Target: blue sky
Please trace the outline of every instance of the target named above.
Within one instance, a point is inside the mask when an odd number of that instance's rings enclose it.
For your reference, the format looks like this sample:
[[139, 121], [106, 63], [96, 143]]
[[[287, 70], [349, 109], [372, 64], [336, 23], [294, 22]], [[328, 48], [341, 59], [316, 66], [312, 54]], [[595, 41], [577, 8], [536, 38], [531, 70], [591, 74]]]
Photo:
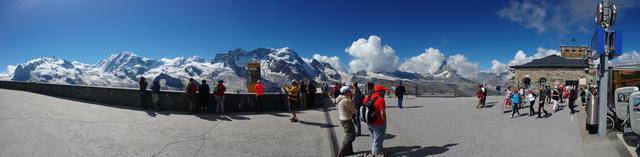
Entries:
[[[493, 59], [506, 64], [513, 59], [517, 51], [522, 50], [529, 56], [535, 54], [538, 48], [559, 49], [559, 44], [571, 44], [571, 39], [576, 38], [576, 44], [587, 45], [594, 31], [593, 10], [598, 0], [534, 1], [511, 0], [498, 1], [455, 0], [445, 1], [415, 1], [397, 0], [393, 1], [291, 0], [256, 1], [233, 0], [135, 0], [75, 0], [55, 1], [33, 0], [0, 0], [0, 68], [0, 72], [6, 72], [7, 65], [16, 65], [41, 56], [56, 56], [67, 60], [93, 64], [115, 53], [131, 51], [143, 57], [158, 58], [170, 58], [195, 55], [210, 59], [216, 54], [239, 48], [247, 50], [263, 47], [279, 48], [284, 47], [294, 48], [302, 57], [310, 58], [316, 53], [325, 56], [339, 56], [341, 64], [347, 66], [354, 57], [345, 52], [346, 48], [360, 38], [368, 39], [372, 34], [380, 37], [383, 45], [388, 45], [393, 49], [401, 62], [408, 58], [419, 55], [431, 46], [448, 56], [459, 54], [464, 55], [470, 62], [478, 64], [480, 70], [491, 70]], [[620, 1], [619, 14], [615, 27], [624, 30], [624, 52], [640, 51], [640, 22], [640, 2], [630, 0]]]

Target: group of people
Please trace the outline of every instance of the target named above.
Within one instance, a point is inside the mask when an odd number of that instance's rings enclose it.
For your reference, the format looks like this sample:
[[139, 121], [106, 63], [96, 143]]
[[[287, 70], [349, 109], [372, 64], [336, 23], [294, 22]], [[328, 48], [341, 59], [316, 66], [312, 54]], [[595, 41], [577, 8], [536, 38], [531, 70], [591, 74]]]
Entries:
[[317, 90], [314, 84], [311, 80], [307, 80], [305, 85], [303, 80], [299, 85], [296, 80], [291, 80], [291, 88], [285, 83], [283, 84], [285, 92], [287, 93], [287, 102], [289, 110], [292, 115], [291, 122], [298, 122], [296, 114], [296, 108], [304, 109], [307, 107], [315, 107], [315, 94]]
[[[211, 96], [212, 94], [215, 99], [216, 103], [216, 113], [224, 113], [224, 104], [226, 87], [224, 85], [224, 80], [218, 80], [218, 83], [214, 87], [212, 92], [205, 79], [202, 80], [200, 85], [198, 87], [195, 82], [193, 78], [190, 78], [186, 86], [186, 94], [187, 104], [189, 112], [196, 112], [196, 105], [198, 105], [202, 114], [207, 114]], [[154, 80], [151, 88], [153, 108], [155, 112], [158, 112], [159, 106], [159, 101], [160, 85], [158, 80]], [[140, 101], [141, 107], [147, 107], [147, 101], [146, 101], [148, 97], [146, 88], [148, 84], [145, 77], [141, 77], [139, 81], [140, 95]]]
[[[576, 107], [575, 103], [579, 95], [581, 98], [583, 108], [586, 104], [586, 99], [591, 93], [591, 91], [584, 88], [581, 88], [579, 93], [576, 86], [565, 86], [556, 87], [552, 88], [549, 86], [540, 85], [539, 90], [537, 94], [530, 89], [526, 90], [521, 86], [517, 88], [508, 87], [505, 91], [505, 107], [512, 106], [512, 118], [516, 117], [520, 115], [519, 109], [523, 107], [527, 103], [529, 103], [529, 116], [533, 116], [537, 113], [538, 118], [542, 118], [541, 112], [545, 114], [545, 116], [550, 115], [544, 108], [544, 103], [549, 103], [553, 104], [553, 113], [558, 111], [561, 103], [566, 103], [565, 106], [568, 106], [570, 110], [570, 114], [574, 114], [576, 112], [575, 107]], [[534, 105], [537, 98], [538, 100], [538, 112], [534, 111]], [[565, 99], [568, 99], [568, 102], [565, 102]]]
[[346, 156], [354, 154], [352, 144], [357, 136], [362, 136], [361, 131], [361, 120], [365, 120], [368, 118], [375, 117], [375, 118], [367, 120], [367, 125], [370, 132], [371, 144], [371, 152], [370, 156], [380, 155], [383, 154], [383, 143], [386, 132], [386, 106], [384, 98], [385, 94], [388, 89], [381, 85], [377, 85], [373, 88], [373, 92], [370, 96], [365, 96], [358, 87], [358, 82], [353, 82], [352, 86], [343, 85], [339, 87], [338, 94], [335, 101], [337, 105], [339, 114], [339, 119], [346, 135], [344, 139], [338, 156]]

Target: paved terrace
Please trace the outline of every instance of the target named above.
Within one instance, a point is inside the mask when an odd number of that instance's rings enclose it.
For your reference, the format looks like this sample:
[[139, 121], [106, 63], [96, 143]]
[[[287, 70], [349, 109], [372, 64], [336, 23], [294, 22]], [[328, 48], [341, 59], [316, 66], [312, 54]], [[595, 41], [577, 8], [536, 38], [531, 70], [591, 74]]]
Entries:
[[[300, 122], [291, 124], [289, 114], [284, 112], [250, 113], [235, 113], [223, 115], [192, 115], [179, 112], [162, 111], [158, 114], [134, 108], [91, 103], [54, 97], [22, 91], [0, 89], [0, 156], [312, 156], [327, 157], [331, 156], [337, 144], [341, 143], [344, 133], [339, 124], [335, 107], [328, 107], [327, 112], [322, 108], [303, 111], [299, 115]], [[602, 156], [630, 156], [629, 152], [615, 138], [586, 135], [584, 131], [584, 113], [569, 115], [568, 111], [564, 110], [542, 119], [526, 116], [510, 119], [510, 113], [501, 113], [500, 107], [503, 97], [491, 96], [488, 100], [488, 108], [477, 110], [475, 106], [476, 98], [409, 98], [405, 100], [405, 108], [401, 109], [394, 107], [396, 98], [387, 98], [388, 112], [388, 122], [387, 139], [384, 145], [390, 156]], [[354, 148], [358, 156], [370, 150], [369, 136], [356, 137]], [[369, 134], [364, 123], [363, 134]], [[521, 113], [528, 113], [528, 109], [523, 109]], [[552, 107], [547, 104], [547, 111]]]

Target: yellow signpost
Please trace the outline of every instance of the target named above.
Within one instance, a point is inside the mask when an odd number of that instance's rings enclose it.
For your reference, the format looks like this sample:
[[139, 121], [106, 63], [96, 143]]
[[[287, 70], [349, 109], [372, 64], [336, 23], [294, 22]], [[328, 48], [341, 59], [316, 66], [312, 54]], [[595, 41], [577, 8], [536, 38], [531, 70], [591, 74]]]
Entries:
[[260, 68], [260, 63], [249, 63], [247, 64], [248, 80], [248, 85], [247, 89], [248, 93], [255, 93], [254, 85], [255, 85], [257, 81], [261, 79]]

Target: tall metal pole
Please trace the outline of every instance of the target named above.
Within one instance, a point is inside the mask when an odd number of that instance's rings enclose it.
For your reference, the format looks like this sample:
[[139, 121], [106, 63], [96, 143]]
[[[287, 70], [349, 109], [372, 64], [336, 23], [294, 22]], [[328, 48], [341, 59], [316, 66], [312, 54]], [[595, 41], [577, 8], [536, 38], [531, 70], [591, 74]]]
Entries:
[[603, 0], [602, 4], [603, 14], [603, 21], [601, 25], [605, 30], [604, 37], [605, 42], [604, 43], [604, 52], [601, 54], [600, 59], [601, 70], [599, 74], [600, 79], [598, 91], [599, 103], [598, 132], [598, 136], [606, 136], [606, 114], [608, 110], [608, 79], [608, 54], [612, 52], [611, 47], [609, 32], [609, 28], [612, 24], [612, 20], [611, 9], [613, 9], [611, 0]]

